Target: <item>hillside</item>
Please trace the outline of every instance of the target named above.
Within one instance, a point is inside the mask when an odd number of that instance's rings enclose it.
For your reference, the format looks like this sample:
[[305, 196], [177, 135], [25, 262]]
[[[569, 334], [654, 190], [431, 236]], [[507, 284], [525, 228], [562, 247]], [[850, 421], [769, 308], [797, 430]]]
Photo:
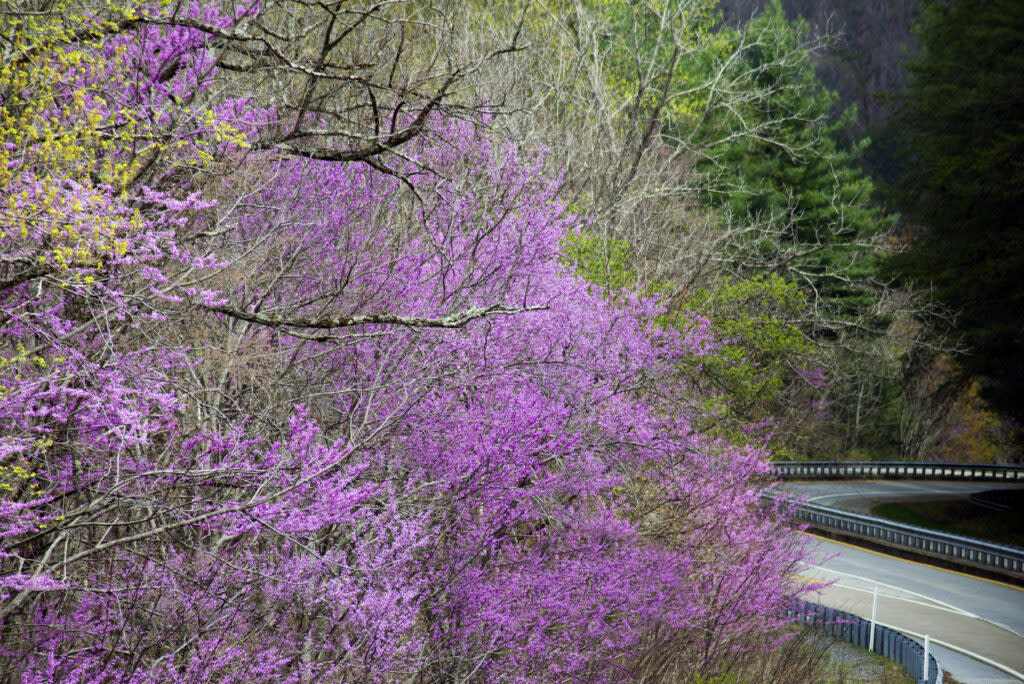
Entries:
[[[910, 30], [920, 13], [919, 0], [783, 0], [782, 4], [789, 18], [804, 17], [809, 21], [815, 33], [832, 35], [836, 38], [835, 52], [818, 58], [818, 73], [826, 86], [837, 91], [842, 105], [857, 104], [859, 130], [867, 130], [879, 125], [886, 119], [889, 110], [877, 93], [903, 91], [908, 84], [908, 73], [903, 65], [908, 55], [917, 51]], [[722, 0], [720, 6], [727, 21], [739, 25], [767, 4], [766, 0]]]

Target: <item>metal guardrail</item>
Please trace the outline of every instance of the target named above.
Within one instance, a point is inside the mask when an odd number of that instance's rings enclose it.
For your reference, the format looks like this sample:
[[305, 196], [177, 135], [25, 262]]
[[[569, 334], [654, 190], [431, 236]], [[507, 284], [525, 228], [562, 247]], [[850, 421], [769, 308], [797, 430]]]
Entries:
[[[798, 601], [788, 612], [798, 623], [819, 629], [837, 639], [868, 649], [871, 642], [871, 625], [869, 621], [852, 614], [805, 601]], [[920, 684], [943, 684], [944, 674], [940, 664], [933, 655], [929, 654], [928, 678], [924, 680], [924, 647], [912, 638], [898, 631], [875, 624], [874, 652], [898, 663]]]
[[962, 480], [977, 481], [1024, 482], [1024, 466], [936, 463], [878, 462], [844, 462], [807, 461], [803, 462], [776, 462], [772, 464], [777, 476], [782, 479], [864, 479], [885, 478]]
[[[815, 504], [803, 504], [795, 511], [796, 517], [808, 522], [811, 526], [914, 551], [960, 564], [989, 569], [1018, 578], [1024, 577], [1024, 550], [827, 507]], [[886, 462], [842, 462], [807, 461], [803, 462], [777, 462], [772, 464], [776, 475], [781, 479], [927, 479], [1011, 482], [1024, 483], [1024, 466], [969, 464]]]
[[[1024, 576], [1024, 550], [873, 517], [840, 510], [816, 504], [802, 503], [793, 512], [795, 517], [805, 521], [814, 527], [832, 530], [852, 536], [873, 540], [890, 546], [907, 549], [952, 561], [990, 569], [1017, 576]], [[783, 498], [768, 494], [766, 499], [780, 502]]]

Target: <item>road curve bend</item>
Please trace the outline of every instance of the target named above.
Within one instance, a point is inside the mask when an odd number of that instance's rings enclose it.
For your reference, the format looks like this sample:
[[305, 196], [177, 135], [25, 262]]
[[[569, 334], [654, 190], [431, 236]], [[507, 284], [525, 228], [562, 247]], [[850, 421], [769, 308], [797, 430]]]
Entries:
[[891, 556], [808, 534], [816, 559], [801, 570], [801, 576], [823, 586], [807, 599], [870, 619], [874, 586], [879, 588], [878, 622], [913, 636], [929, 635], [938, 646], [936, 653], [945, 670], [965, 684], [999, 684], [1024, 682], [1024, 589], [1010, 585]]

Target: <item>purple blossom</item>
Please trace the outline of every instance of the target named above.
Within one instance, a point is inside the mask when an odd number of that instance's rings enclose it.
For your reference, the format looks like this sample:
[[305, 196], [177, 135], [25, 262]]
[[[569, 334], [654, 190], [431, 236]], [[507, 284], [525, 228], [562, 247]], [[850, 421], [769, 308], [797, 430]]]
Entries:
[[[50, 178], [33, 149], [22, 150], [10, 196], [26, 216], [49, 182], [69, 210], [61, 220], [107, 229], [82, 236], [82, 256], [44, 278], [33, 276], [0, 291], [0, 425], [0, 588], [4, 657], [21, 669], [23, 681], [388, 681], [445, 675], [494, 681], [621, 681], [628, 659], [658, 634], [683, 631], [714, 636], [711, 651], [740, 642], [751, 629], [778, 626], [780, 609], [796, 590], [787, 576], [803, 550], [758, 502], [769, 471], [766, 450], [713, 440], [695, 429], [702, 403], [678, 372], [680, 360], [716, 353], [709, 322], [694, 315], [680, 333], [657, 326], [663, 303], [628, 292], [611, 302], [560, 264], [560, 243], [581, 224], [559, 196], [560, 181], [543, 176], [541, 156], [517, 152], [473, 123], [434, 116], [425, 134], [404, 147], [393, 168], [414, 186], [367, 166], [306, 161], [269, 151], [244, 154], [215, 134], [221, 122], [254, 138], [275, 116], [245, 100], [217, 101], [209, 37], [194, 28], [142, 24], [92, 48], [124, 71], [109, 83], [90, 70], [72, 73], [62, 94], [90, 84], [91, 104], [127, 126], [126, 112], [147, 117], [176, 142], [148, 183], [123, 193], [78, 177]], [[498, 304], [524, 312], [479, 317], [456, 329], [376, 323], [317, 325], [308, 322], [379, 313], [431, 319]], [[231, 160], [216, 198], [175, 168], [201, 148]], [[29, 231], [0, 238], [11, 282], [14, 264], [38, 261], [50, 235], [34, 217]], [[226, 28], [236, 21], [196, 2], [179, 11]], [[191, 95], [208, 100], [212, 123], [187, 114], [179, 103]], [[261, 11], [255, 6], [237, 12], [238, 21]]]

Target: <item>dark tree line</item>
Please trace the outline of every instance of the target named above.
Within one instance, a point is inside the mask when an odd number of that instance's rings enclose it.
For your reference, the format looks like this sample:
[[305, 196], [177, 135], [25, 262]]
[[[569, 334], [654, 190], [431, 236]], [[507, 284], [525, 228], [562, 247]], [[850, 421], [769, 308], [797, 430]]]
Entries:
[[922, 53], [910, 63], [912, 83], [902, 98], [899, 119], [903, 173], [895, 195], [911, 223], [920, 228], [909, 228], [910, 249], [893, 262], [896, 273], [911, 282], [934, 287], [935, 297], [955, 315], [945, 327], [961, 337], [966, 351], [959, 356], [961, 378], [980, 375], [984, 396], [993, 406], [1020, 421], [1024, 416], [1020, 387], [1024, 381], [1024, 112], [1024, 3], [1019, 0], [924, 0], [916, 33]]

